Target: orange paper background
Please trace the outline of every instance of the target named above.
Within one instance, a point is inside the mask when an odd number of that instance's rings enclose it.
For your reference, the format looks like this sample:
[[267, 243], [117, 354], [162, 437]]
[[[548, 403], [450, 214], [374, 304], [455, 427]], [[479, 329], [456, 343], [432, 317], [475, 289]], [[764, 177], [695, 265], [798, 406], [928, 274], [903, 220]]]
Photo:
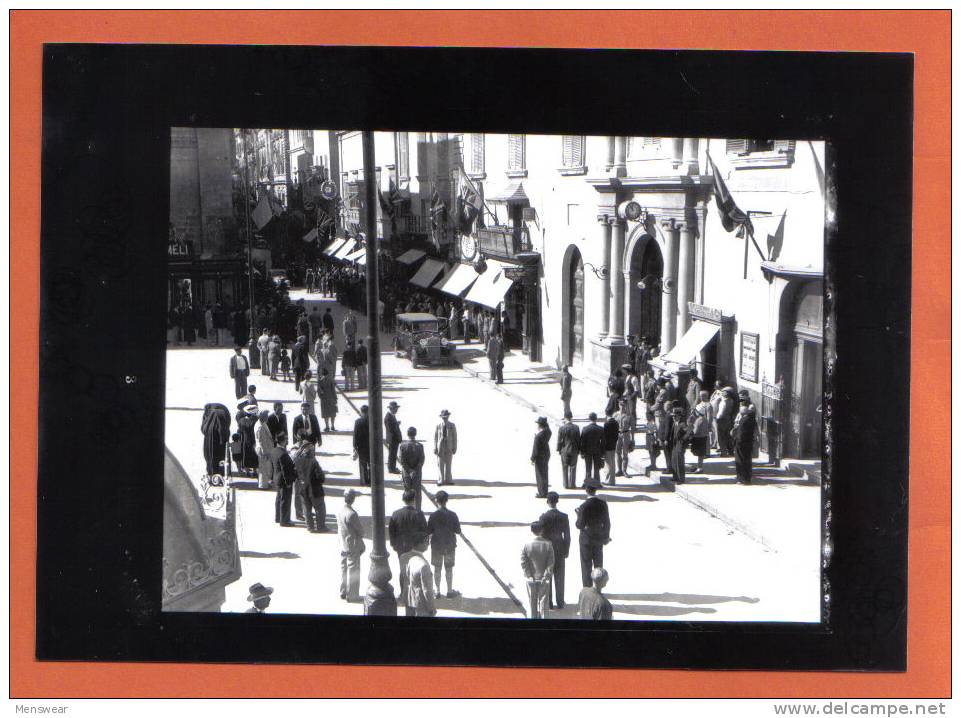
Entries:
[[[12, 697], [265, 696], [615, 696], [942, 697], [950, 695], [950, 469], [944, 465], [951, 429], [944, 419], [945, 377], [950, 377], [950, 11], [550, 11], [229, 11], [15, 11], [11, 13], [11, 195], [11, 334], [11, 426], [21, 427], [11, 434], [10, 555], [10, 692]], [[34, 660], [39, 286], [41, 57], [44, 42], [497, 46], [910, 52], [915, 54], [915, 115], [911, 356], [911, 475], [925, 482], [913, 481], [910, 493], [908, 671], [900, 674], [653, 671], [644, 670], [453, 668], [327, 666], [319, 674], [313, 666], [272, 667], [169, 664], [40, 663]], [[921, 377], [938, 377], [938, 392], [920, 392]]]

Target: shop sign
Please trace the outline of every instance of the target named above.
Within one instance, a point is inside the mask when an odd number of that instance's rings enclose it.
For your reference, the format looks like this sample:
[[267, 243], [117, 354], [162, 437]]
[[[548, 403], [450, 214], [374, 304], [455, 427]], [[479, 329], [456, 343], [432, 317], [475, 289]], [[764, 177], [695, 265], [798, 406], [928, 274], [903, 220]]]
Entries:
[[748, 381], [757, 382], [758, 378], [758, 358], [759, 334], [742, 332], [741, 334], [740, 355], [740, 368], [739, 377]]
[[692, 302], [688, 302], [688, 306], [689, 314], [694, 318], [702, 319], [719, 323], [724, 319], [723, 315], [720, 309], [709, 307]]
[[513, 281], [522, 281], [532, 274], [531, 268], [525, 267], [504, 267], [503, 272], [504, 277]]
[[192, 257], [192, 245], [185, 243], [168, 243], [168, 256], [173, 257]]

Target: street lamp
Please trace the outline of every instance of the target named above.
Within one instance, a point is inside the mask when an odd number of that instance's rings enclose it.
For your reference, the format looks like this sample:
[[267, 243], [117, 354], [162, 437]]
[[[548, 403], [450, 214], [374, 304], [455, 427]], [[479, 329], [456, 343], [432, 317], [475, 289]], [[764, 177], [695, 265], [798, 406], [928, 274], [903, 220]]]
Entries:
[[370, 584], [365, 599], [365, 615], [397, 616], [397, 605], [390, 579], [391, 575], [386, 548], [385, 525], [385, 503], [382, 422], [381, 357], [379, 342], [379, 273], [377, 243], [376, 210], [378, 200], [374, 166], [374, 135], [372, 131], [363, 131], [362, 136], [363, 164], [366, 211], [366, 279], [368, 342], [368, 372], [369, 439], [373, 533], [373, 546], [369, 579]]

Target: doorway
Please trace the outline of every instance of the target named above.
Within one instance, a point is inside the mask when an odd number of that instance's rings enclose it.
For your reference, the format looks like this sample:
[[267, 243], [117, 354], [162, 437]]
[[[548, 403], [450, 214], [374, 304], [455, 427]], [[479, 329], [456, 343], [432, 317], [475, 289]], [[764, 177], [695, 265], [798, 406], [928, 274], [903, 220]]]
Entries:
[[580, 252], [575, 248], [570, 259], [567, 280], [568, 291], [567, 324], [567, 350], [566, 363], [570, 365], [583, 363], [584, 327], [584, 265]]
[[780, 319], [778, 375], [783, 380], [787, 399], [786, 434], [784, 438], [785, 455], [800, 458], [820, 458], [822, 451], [822, 421], [823, 319], [822, 286], [821, 280], [801, 284], [785, 291]]
[[660, 343], [663, 260], [657, 241], [649, 235], [644, 235], [634, 246], [630, 260], [630, 264], [628, 333], [647, 340], [649, 344], [655, 345]]

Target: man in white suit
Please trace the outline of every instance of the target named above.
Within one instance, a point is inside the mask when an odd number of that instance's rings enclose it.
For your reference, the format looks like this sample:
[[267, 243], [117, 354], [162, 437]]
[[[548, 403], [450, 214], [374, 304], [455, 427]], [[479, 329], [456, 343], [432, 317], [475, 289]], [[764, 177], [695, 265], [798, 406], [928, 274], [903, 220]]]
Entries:
[[439, 473], [438, 485], [449, 485], [453, 484], [451, 471], [452, 459], [457, 450], [457, 437], [456, 426], [449, 420], [450, 412], [444, 409], [440, 414], [442, 421], [435, 429], [435, 448], [434, 452], [438, 459]]

